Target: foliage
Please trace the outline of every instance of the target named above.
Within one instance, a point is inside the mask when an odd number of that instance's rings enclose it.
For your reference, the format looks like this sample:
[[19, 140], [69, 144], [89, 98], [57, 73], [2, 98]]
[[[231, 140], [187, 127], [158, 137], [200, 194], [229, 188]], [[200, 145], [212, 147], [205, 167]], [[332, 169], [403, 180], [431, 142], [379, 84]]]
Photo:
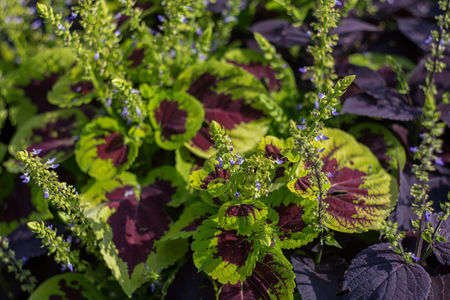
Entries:
[[254, 299], [432, 298], [450, 293], [448, 285], [450, 203], [447, 198], [449, 176], [448, 119], [450, 1], [392, 1], [282, 0], [258, 1], [221, 0], [209, 1], [176, 0], [1, 0], [0, 5], [0, 172], [1, 286], [8, 298], [171, 299], [185, 298]]

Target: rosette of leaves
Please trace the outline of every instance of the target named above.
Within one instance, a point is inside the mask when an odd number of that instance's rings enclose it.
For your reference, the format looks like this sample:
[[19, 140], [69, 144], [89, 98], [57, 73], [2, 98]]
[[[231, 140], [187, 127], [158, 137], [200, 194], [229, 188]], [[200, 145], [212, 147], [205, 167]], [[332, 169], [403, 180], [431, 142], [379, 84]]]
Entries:
[[[322, 172], [327, 174], [329, 181], [327, 194], [323, 201], [326, 207], [323, 219], [324, 224], [331, 229], [343, 232], [357, 232], [380, 229], [383, 221], [389, 214], [397, 201], [398, 187], [395, 179], [383, 169], [377, 159], [366, 146], [359, 143], [350, 135], [338, 129], [324, 129], [322, 134], [330, 139], [322, 139], [317, 146], [323, 150], [319, 156], [323, 163]], [[298, 166], [297, 177], [289, 182], [288, 186], [291, 191], [303, 198], [317, 201], [316, 194], [318, 187], [312, 184], [309, 164], [300, 161]]]
[[226, 230], [219, 225], [219, 221], [217, 217], [212, 217], [203, 221], [194, 233], [192, 245], [194, 263], [199, 270], [203, 271], [222, 284], [230, 283], [235, 284], [240, 281], [244, 281], [247, 277], [251, 275], [257, 261], [260, 253], [265, 251], [265, 247], [261, 242], [257, 235], [246, 235], [240, 234], [235, 230]]
[[30, 152], [34, 149], [41, 149], [40, 157], [55, 158], [57, 162], [61, 162], [71, 156], [74, 150], [81, 128], [87, 123], [87, 119], [82, 111], [78, 109], [64, 109], [37, 115], [30, 119], [18, 128], [9, 145], [9, 152], [13, 157], [17, 151], [25, 149]]
[[203, 106], [205, 113], [203, 126], [197, 132], [193, 139], [184, 145], [195, 154], [204, 158], [209, 158], [215, 151], [210, 135], [209, 126], [212, 121], [216, 121], [227, 129], [235, 147], [238, 152], [245, 152], [255, 147], [259, 140], [268, 130], [269, 121], [265, 116], [265, 109], [259, 99], [261, 94], [267, 94], [267, 90], [257, 78], [241, 68], [225, 62], [213, 61], [208, 61], [190, 67], [180, 74], [175, 84], [175, 90], [185, 91], [198, 100]]
[[37, 186], [31, 183], [27, 184], [23, 183], [19, 177], [19, 176], [8, 173], [4, 173], [0, 178], [0, 186], [2, 187], [0, 190], [0, 230], [4, 236], [16, 229], [21, 224], [29, 220], [44, 220], [52, 217], [41, 189]]
[[248, 49], [233, 49], [224, 54], [224, 58], [227, 62], [240, 67], [250, 73], [263, 83], [272, 96], [280, 102], [282, 102], [285, 98], [290, 97], [296, 92], [296, 88], [294, 75], [292, 71], [288, 66], [282, 70], [284, 74], [278, 74], [275, 70], [270, 67], [268, 62], [261, 53]]
[[389, 171], [395, 175], [398, 174], [398, 167], [402, 170], [406, 162], [406, 154], [403, 146], [390, 130], [383, 126], [375, 123], [362, 123], [350, 128], [348, 132], [354, 136], [360, 143], [362, 143], [371, 149], [372, 153], [376, 156], [382, 166], [388, 171]]
[[315, 239], [318, 235], [319, 231], [315, 224], [317, 218], [314, 213], [318, 208], [317, 202], [302, 198], [297, 195], [292, 193], [285, 187], [283, 187], [273, 192], [267, 197], [263, 199], [263, 202], [270, 206], [275, 211], [278, 216], [278, 220], [273, 224], [277, 230], [275, 237], [275, 242], [279, 247], [288, 249], [297, 248], [307, 244]]
[[160, 90], [150, 101], [148, 107], [150, 120], [155, 132], [155, 142], [161, 147], [167, 150], [173, 150], [178, 148], [192, 139], [200, 128], [204, 117], [204, 111], [200, 102], [190, 95], [186, 93]]
[[77, 273], [65, 273], [63, 274], [57, 275], [50, 278], [41, 284], [31, 295], [29, 299], [32, 300], [71, 299], [96, 299], [100, 300], [105, 299], [93, 283], [89, 281], [85, 275]]
[[293, 299], [293, 291], [295, 287], [294, 277], [296, 277], [292, 271], [292, 266], [284, 256], [280, 249], [274, 247], [262, 254], [255, 264], [252, 274], [243, 281], [238, 282], [235, 284], [230, 283], [222, 285], [219, 291], [219, 299], [223, 300], [228, 299], [272, 299], [289, 300]]
[[81, 134], [80, 139], [76, 146], [75, 157], [80, 169], [96, 179], [106, 179], [111, 178], [129, 168], [135, 159], [138, 153], [138, 145], [136, 141], [128, 136], [125, 128], [122, 127], [117, 120], [107, 117], [101, 117], [86, 125]]
[[171, 201], [171, 197], [176, 193], [176, 188], [169, 188], [160, 182], [147, 183], [144, 187], [138, 184], [135, 176], [127, 171], [112, 179], [92, 182], [81, 195], [82, 203], [87, 206], [86, 215], [92, 221], [94, 231], [100, 243], [100, 250], [106, 263], [128, 297], [149, 278], [154, 279], [161, 270], [169, 266], [184, 256], [188, 249], [188, 242], [183, 239], [176, 239], [157, 242], [169, 227], [170, 219], [164, 208]]
[[91, 80], [85, 79], [83, 77], [84, 69], [80, 66], [75, 66], [65, 74], [59, 78], [59, 79], [52, 88], [48, 95], [48, 102], [63, 108], [68, 107], [79, 106], [88, 103], [96, 96], [94, 86]]

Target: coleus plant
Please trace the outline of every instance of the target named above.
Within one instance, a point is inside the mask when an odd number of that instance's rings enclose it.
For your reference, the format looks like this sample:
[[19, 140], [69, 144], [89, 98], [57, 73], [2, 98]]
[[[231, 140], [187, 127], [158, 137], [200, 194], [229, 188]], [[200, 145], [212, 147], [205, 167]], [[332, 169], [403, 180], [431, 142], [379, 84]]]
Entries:
[[[9, 16], [0, 16], [0, 93], [0, 161], [7, 159], [0, 170], [0, 223], [1, 235], [0, 259], [32, 299], [75, 298], [169, 298], [272, 299], [321, 299], [445, 297], [448, 274], [448, 205], [439, 208], [446, 182], [447, 168], [438, 168], [428, 186], [427, 175], [432, 163], [444, 164], [439, 155], [443, 124], [438, 122], [437, 109], [445, 112], [448, 82], [433, 74], [443, 68], [440, 61], [448, 35], [448, 1], [439, 1], [443, 13], [435, 27], [430, 22], [433, 9], [429, 2], [420, 7], [396, 3], [375, 4], [387, 16], [373, 15], [358, 19], [361, 9], [373, 7], [372, 1], [255, 1], [245, 4], [238, 0], [194, 1], [50, 1], [18, 3], [12, 0], [0, 3]], [[413, 49], [431, 51], [431, 61], [405, 53], [401, 48]], [[49, 273], [35, 272], [37, 261], [44, 262]], [[412, 60], [421, 62], [408, 82], [405, 72], [415, 68]], [[384, 29], [397, 24], [399, 30], [391, 38]], [[414, 136], [422, 126], [426, 129], [420, 136], [422, 143]], [[412, 153], [421, 163], [411, 168]], [[402, 46], [384, 52], [383, 47], [397, 44]], [[379, 230], [384, 235], [381, 245], [375, 236]], [[411, 205], [411, 184], [416, 201]], [[55, 261], [42, 257], [46, 251]], [[438, 30], [428, 39], [428, 30]], [[365, 48], [369, 53], [351, 53]]]

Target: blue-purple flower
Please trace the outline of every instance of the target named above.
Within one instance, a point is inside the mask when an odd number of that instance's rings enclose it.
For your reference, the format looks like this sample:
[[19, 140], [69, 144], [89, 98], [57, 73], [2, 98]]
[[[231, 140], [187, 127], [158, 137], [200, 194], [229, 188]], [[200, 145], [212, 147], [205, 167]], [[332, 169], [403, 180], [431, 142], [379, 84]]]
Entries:
[[261, 186], [259, 181], [257, 181], [256, 180], [255, 185], [258, 191], [261, 189]]
[[44, 197], [46, 200], [49, 196], [49, 194], [48, 190], [45, 190], [44, 193]]
[[37, 149], [33, 148], [31, 153], [34, 155], [39, 155], [41, 153], [42, 149]]
[[420, 260], [414, 253], [410, 253], [412, 254], [410, 255], [412, 259], [416, 261], [420, 261]]
[[236, 199], [239, 199], [240, 193], [241, 192], [236, 192], [235, 195]]
[[218, 165], [220, 169], [221, 168], [223, 167], [223, 159], [220, 157], [217, 158], [217, 159], [219, 163]]
[[26, 173], [20, 176], [20, 180], [21, 178], [23, 183], [28, 183], [30, 180], [30, 176]]
[[444, 166], [445, 164], [443, 160], [439, 157], [438, 156], [435, 160], [435, 163], [441, 166]]
[[308, 72], [307, 71], [307, 67], [305, 66], [301, 67], [297, 70], [302, 73]]

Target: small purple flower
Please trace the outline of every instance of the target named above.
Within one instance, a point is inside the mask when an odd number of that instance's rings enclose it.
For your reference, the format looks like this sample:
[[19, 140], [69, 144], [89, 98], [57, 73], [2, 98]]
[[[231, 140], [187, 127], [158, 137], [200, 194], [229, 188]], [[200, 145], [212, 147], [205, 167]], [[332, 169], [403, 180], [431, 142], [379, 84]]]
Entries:
[[428, 211], [426, 211], [425, 214], [425, 218], [426, 222], [430, 222], [430, 217], [431, 213]]
[[112, 100], [113, 99], [110, 98], [106, 99], [105, 104], [105, 105], [107, 108], [111, 106], [112, 102]]
[[134, 193], [133, 189], [128, 189], [130, 190], [126, 190], [124, 193], [124, 197], [126, 198], [130, 196], [134, 195]]
[[35, 30], [41, 27], [42, 25], [42, 20], [40, 19], [35, 20], [33, 23], [32, 21], [31, 28], [33, 30]]
[[47, 164], [53, 164], [56, 159], [57, 158], [51, 158], [53, 159], [48, 159], [46, 163]]
[[424, 44], [428, 44], [427, 45], [431, 43], [432, 41], [433, 40], [431, 35], [428, 35], [427, 39], [424, 41]]
[[62, 24], [58, 24], [57, 27], [58, 29], [62, 31], [66, 31], [67, 30]]
[[44, 197], [46, 200], [49, 196], [49, 194], [48, 190], [45, 190], [44, 193]]
[[133, 88], [133, 90], [132, 88], [130, 92], [133, 94], [138, 94], [139, 95], [140, 94], [140, 90], [136, 89]]
[[305, 118], [302, 118], [300, 122], [302, 123], [300, 124], [305, 124], [306, 120]]
[[20, 178], [20, 179], [24, 179], [22, 181], [23, 183], [27, 183], [31, 180], [30, 179], [29, 175], [25, 173], [26, 174], [21, 175]]
[[140, 108], [137, 106], [136, 106], [135, 110], [137, 115], [140, 117], [142, 116]]
[[196, 34], [198, 35], [202, 35], [203, 33], [202, 29], [201, 28], [197, 28], [196, 30]]
[[232, 157], [230, 160], [230, 165], [234, 166], [236, 163], [234, 159]]
[[412, 254], [410, 255], [412, 259], [416, 261], [420, 261], [421, 260], [417, 257], [416, 256], [414, 253], [410, 253]]
[[256, 180], [255, 185], [258, 191], [260, 190], [261, 186], [259, 181], [257, 181]]
[[121, 16], [122, 15], [121, 12], [119, 12], [115, 14], [114, 17], [115, 20], [119, 19]]
[[298, 125], [296, 126], [298, 130], [305, 130], [306, 129], [306, 125]]
[[181, 22], [183, 23], [187, 23], [188, 21], [186, 17], [182, 16], [181, 18]]
[[48, 167], [54, 169], [55, 169], [59, 167], [59, 164], [52, 164]]
[[336, 116], [340, 114], [336, 111], [336, 108], [332, 108], [332, 110], [331, 111], [333, 116]]
[[236, 192], [235, 195], [236, 199], [239, 199], [240, 193], [241, 192]]
[[73, 267], [71, 263], [69, 261], [67, 265], [67, 266], [70, 271], [73, 272]]
[[308, 30], [306, 33], [307, 36], [310, 37], [311, 37], [311, 32]]
[[120, 114], [120, 116], [127, 118], [129, 117], [129, 114], [127, 106], [126, 108], [125, 106]]
[[320, 150], [319, 148], [319, 153], [322, 153], [325, 149], [326, 148], [321, 148]]
[[298, 111], [301, 110], [302, 106], [303, 108], [302, 104], [297, 104], [294, 109]]
[[416, 147], [410, 147], [409, 150], [414, 153], [416, 153], [418, 150], [418, 148]]
[[160, 15], [157, 16], [157, 17], [160, 22], [163, 23], [165, 20], [164, 16]]
[[335, 6], [342, 6], [342, 2], [338, 0], [335, 0]]
[[441, 166], [444, 166], [445, 164], [440, 157], [438, 157], [435, 159], [435, 163]]
[[328, 172], [327, 175], [328, 178], [331, 178], [333, 176], [331, 172]]
[[319, 92], [318, 95], [319, 99], [324, 99], [325, 98], [325, 94]]
[[223, 159], [220, 157], [217, 158], [217, 159], [219, 163], [218, 165], [220, 169], [221, 168], [223, 167]]
[[69, 18], [72, 22], [77, 16], [78, 15], [74, 12], [71, 12], [70, 16], [69, 17]]
[[302, 73], [308, 72], [307, 71], [307, 67], [305, 66], [301, 67], [297, 70]]
[[67, 238], [67, 241], [69, 244], [72, 243], [72, 236], [69, 235]]
[[99, 52], [96, 52], [93, 58], [94, 60], [98, 60], [100, 56]]
[[37, 149], [33, 148], [31, 153], [34, 155], [39, 155], [41, 153], [42, 149]]
[[121, 31], [120, 30], [116, 30], [114, 33], [115, 36], [118, 37], [121, 35]]
[[315, 101], [314, 104], [316, 109], [319, 110], [320, 106], [319, 101]]
[[276, 158], [275, 162], [277, 162], [275, 163], [279, 165], [284, 164], [284, 161], [282, 159]]
[[244, 161], [244, 160], [238, 153], [236, 156], [237, 160], [236, 161], [236, 165], [241, 165]]

